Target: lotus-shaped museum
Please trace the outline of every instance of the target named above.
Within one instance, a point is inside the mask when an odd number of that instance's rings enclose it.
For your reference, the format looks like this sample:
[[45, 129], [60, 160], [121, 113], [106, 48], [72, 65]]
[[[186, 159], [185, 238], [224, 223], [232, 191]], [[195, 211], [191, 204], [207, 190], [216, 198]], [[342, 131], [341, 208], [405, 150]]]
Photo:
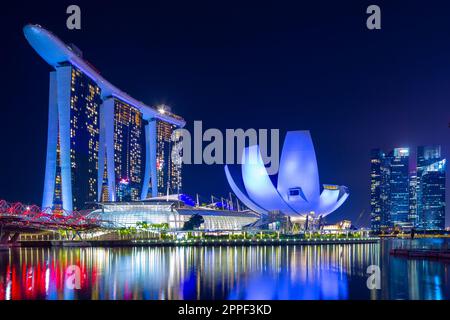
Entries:
[[276, 187], [267, 172], [258, 145], [249, 146], [243, 151], [241, 169], [243, 186], [240, 188], [231, 174], [229, 166], [225, 166], [226, 177], [234, 193], [248, 208], [262, 215], [266, 215], [270, 212], [280, 212], [285, 215], [293, 217], [308, 217], [315, 218], [324, 217], [339, 208], [349, 196], [348, 188], [344, 186], [324, 184], [322, 190], [319, 181], [319, 175], [314, 147], [309, 131], [289, 131], [286, 136], [283, 147], [280, 162]]

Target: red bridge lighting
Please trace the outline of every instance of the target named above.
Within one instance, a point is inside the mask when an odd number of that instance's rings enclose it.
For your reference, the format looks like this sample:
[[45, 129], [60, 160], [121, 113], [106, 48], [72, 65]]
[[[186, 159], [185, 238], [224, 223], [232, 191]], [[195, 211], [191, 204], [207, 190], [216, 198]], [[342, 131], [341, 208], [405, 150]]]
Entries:
[[4, 200], [0, 200], [0, 226], [19, 231], [23, 229], [34, 230], [48, 230], [69, 229], [79, 231], [87, 230], [96, 228], [100, 226], [100, 222], [98, 219], [88, 218], [77, 211], [69, 212], [65, 211], [59, 212], [53, 212], [51, 208], [46, 208], [42, 209], [36, 205], [25, 205], [19, 202], [15, 203], [10, 203]]

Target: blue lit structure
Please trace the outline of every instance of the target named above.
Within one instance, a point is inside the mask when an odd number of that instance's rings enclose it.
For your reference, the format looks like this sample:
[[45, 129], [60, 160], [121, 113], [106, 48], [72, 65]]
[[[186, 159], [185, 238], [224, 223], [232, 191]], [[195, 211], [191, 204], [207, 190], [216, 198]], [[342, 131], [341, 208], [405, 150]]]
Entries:
[[193, 207], [196, 205], [194, 200], [188, 195], [184, 194], [179, 194], [178, 197], [178, 199], [184, 203], [185, 205]]
[[[82, 57], [80, 51], [66, 45], [52, 33], [37, 25], [25, 25], [24, 30], [25, 37], [38, 54], [55, 69], [50, 74], [49, 117], [45, 179], [42, 206], [69, 211], [83, 209], [86, 202], [94, 202], [102, 200], [103, 180], [107, 181], [107, 196], [109, 201], [116, 201], [123, 192], [120, 181], [129, 179], [129, 184], [131, 200], [141, 200], [147, 198], [149, 188], [152, 196], [158, 195], [157, 148], [157, 123], [168, 123], [172, 128], [185, 126], [185, 120], [169, 112], [161, 112], [133, 98], [107, 81], [87, 62]], [[180, 184], [180, 172], [176, 172], [178, 188]]]
[[442, 159], [441, 154], [441, 148], [438, 144], [434, 146], [419, 146], [417, 152], [417, 181], [416, 185], [417, 191], [416, 193], [417, 197], [417, 228], [421, 230], [445, 230], [445, 211], [446, 205], [445, 201], [446, 167], [446, 159]]
[[349, 196], [347, 187], [335, 185], [323, 185], [322, 193], [320, 189], [319, 176], [314, 147], [309, 131], [292, 131], [287, 133], [284, 144], [280, 161], [280, 167], [278, 175], [277, 186], [273, 184], [264, 165], [258, 145], [248, 147], [243, 151], [241, 169], [244, 188], [239, 188], [230, 173], [229, 166], [225, 166], [226, 177], [234, 193], [248, 208], [262, 215], [266, 215], [270, 212], [278, 211], [292, 217], [302, 217], [309, 216], [313, 218], [324, 217], [339, 208]]

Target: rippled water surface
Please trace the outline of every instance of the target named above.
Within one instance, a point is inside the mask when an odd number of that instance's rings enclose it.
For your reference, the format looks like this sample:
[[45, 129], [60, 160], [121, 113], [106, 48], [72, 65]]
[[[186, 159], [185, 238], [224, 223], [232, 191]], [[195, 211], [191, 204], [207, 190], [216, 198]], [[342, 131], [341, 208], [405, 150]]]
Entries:
[[[362, 244], [299, 246], [161, 247], [97, 248], [23, 248], [0, 252], [0, 300], [9, 299], [450, 299], [450, 264], [435, 261], [411, 260], [389, 256], [389, 250], [392, 246], [411, 245], [410, 241], [388, 240], [377, 244]], [[366, 269], [371, 265], [381, 266], [381, 290], [368, 290]], [[414, 246], [431, 245], [439, 247], [446, 244], [441, 240], [419, 240], [412, 242]], [[74, 274], [80, 273], [79, 289], [74, 288]]]

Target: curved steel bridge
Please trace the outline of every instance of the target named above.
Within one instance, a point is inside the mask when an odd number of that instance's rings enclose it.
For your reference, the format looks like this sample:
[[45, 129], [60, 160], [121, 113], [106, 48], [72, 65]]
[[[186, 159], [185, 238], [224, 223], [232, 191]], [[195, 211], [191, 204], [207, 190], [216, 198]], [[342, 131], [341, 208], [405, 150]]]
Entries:
[[57, 213], [53, 212], [51, 208], [46, 208], [42, 209], [36, 205], [25, 205], [19, 202], [15, 203], [10, 203], [4, 200], [0, 200], [0, 243], [15, 242], [21, 233], [33, 233], [45, 231], [65, 230], [80, 231], [85, 231], [94, 229], [100, 227], [100, 220], [93, 218], [89, 218], [76, 211], [70, 212], [62, 211]]

